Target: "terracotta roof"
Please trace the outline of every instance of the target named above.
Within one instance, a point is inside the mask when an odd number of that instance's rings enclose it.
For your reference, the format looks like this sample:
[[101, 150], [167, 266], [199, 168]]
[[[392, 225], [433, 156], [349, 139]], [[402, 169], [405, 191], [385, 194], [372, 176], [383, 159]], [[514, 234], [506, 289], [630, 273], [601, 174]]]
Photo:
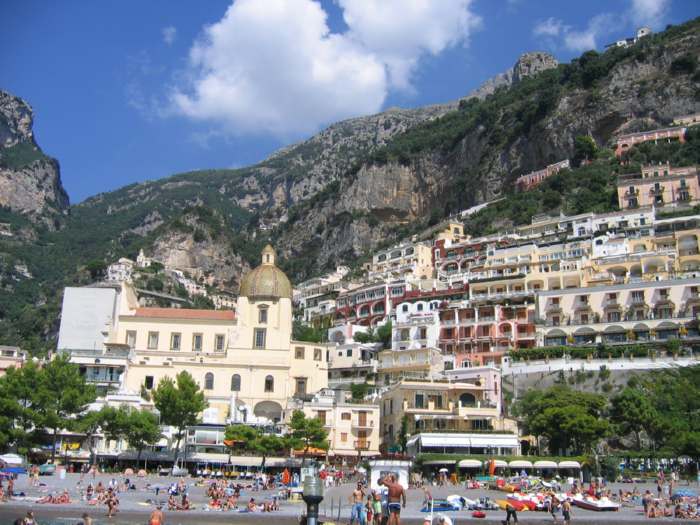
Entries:
[[230, 310], [211, 310], [191, 309], [169, 308], [143, 308], [137, 308], [135, 315], [137, 317], [159, 318], [172, 319], [207, 320], [212, 320], [231, 321], [235, 320], [235, 312]]

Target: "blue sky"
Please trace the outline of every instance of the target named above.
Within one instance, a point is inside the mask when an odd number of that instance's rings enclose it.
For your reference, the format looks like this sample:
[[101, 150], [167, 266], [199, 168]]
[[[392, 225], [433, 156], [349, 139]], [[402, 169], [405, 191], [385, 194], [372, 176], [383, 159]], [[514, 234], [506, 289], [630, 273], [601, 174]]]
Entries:
[[191, 2], [121, 0], [117, 2], [4, 0], [0, 24], [0, 87], [26, 99], [35, 108], [35, 135], [43, 150], [61, 161], [63, 182], [74, 204], [91, 195], [135, 182], [202, 168], [241, 167], [261, 160], [281, 146], [298, 141], [338, 119], [372, 113], [391, 106], [413, 107], [462, 97], [488, 78], [510, 67], [521, 53], [532, 50], [547, 50], [564, 62], [584, 51], [633, 34], [637, 25], [648, 24], [658, 30], [700, 15], [700, 4], [695, 0], [590, 0], [585, 2], [506, 0], [337, 0], [318, 3], [313, 0], [251, 0]]

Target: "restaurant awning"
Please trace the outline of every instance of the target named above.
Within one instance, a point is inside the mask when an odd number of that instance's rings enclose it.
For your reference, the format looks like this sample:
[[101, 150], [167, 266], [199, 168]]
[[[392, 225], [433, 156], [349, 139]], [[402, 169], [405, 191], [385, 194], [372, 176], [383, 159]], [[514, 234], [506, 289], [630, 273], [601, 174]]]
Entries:
[[533, 466], [538, 469], [557, 469], [558, 467], [557, 463], [553, 461], [541, 460], [540, 461], [536, 461]]
[[511, 468], [533, 468], [533, 466], [532, 462], [524, 460], [516, 460], [509, 462], [508, 466]]
[[513, 434], [470, 434], [448, 433], [423, 433], [411, 438], [407, 444], [411, 445], [419, 440], [422, 447], [442, 447], [446, 448], [455, 447], [494, 448], [517, 448], [519, 444], [517, 435]]
[[458, 462], [458, 467], [461, 468], [481, 468], [482, 466], [482, 462], [478, 460], [470, 459], [465, 459]]
[[567, 460], [569, 461], [563, 461], [559, 462], [558, 467], [560, 469], [579, 469], [581, 468], [581, 464], [577, 461]]

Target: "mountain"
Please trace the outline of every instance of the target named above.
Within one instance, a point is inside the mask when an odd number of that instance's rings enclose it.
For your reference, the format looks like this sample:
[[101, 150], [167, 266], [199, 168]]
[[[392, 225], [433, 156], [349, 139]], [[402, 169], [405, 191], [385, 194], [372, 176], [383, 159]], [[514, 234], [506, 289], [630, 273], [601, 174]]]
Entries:
[[10, 211], [30, 217], [32, 221], [40, 221], [53, 228], [55, 216], [68, 209], [69, 199], [60, 181], [60, 170], [58, 162], [44, 154], [35, 141], [32, 128], [33, 122], [33, 111], [27, 102], [0, 90], [0, 206]]
[[[87, 283], [92, 278], [86, 267], [93, 260], [108, 262], [122, 256], [134, 257], [142, 247], [146, 253], [214, 283], [216, 287], [236, 289], [241, 274], [258, 261], [259, 248], [270, 240], [280, 251], [284, 268], [296, 281], [339, 263], [358, 263], [375, 249], [412, 234], [459, 210], [499, 197], [512, 210], [522, 197], [513, 196], [513, 182], [518, 175], [574, 155], [577, 136], [590, 136], [602, 149], [620, 132], [669, 124], [674, 116], [700, 110], [699, 76], [697, 70], [700, 18], [641, 40], [637, 45], [600, 52], [590, 51], [566, 65], [543, 53], [525, 54], [512, 68], [457, 102], [409, 110], [397, 109], [337, 123], [309, 139], [283, 149], [257, 165], [235, 170], [206, 170], [179, 174], [165, 179], [136, 184], [93, 197], [69, 208], [58, 177], [58, 165], [43, 155], [31, 138], [31, 109], [22, 102], [1, 129], [6, 151], [21, 143], [24, 152], [32, 152], [5, 179], [15, 181], [11, 190], [19, 195], [25, 187], [39, 187], [34, 181], [46, 180], [34, 206], [0, 208], [0, 222], [10, 222], [15, 232], [34, 231], [34, 238], [0, 236], [0, 285], [5, 293], [0, 293], [0, 343], [18, 343], [37, 351], [49, 347], [56, 328], [61, 287]], [[528, 221], [530, 211], [557, 208], [613, 207], [611, 187], [615, 169], [610, 162], [567, 173], [564, 199], [574, 196], [575, 206], [547, 194], [539, 203], [530, 199], [521, 210], [498, 217], [503, 223]], [[40, 179], [30, 166], [55, 166], [55, 178]], [[44, 223], [49, 216], [59, 228], [32, 227]], [[4, 94], [2, 107], [18, 99]]]

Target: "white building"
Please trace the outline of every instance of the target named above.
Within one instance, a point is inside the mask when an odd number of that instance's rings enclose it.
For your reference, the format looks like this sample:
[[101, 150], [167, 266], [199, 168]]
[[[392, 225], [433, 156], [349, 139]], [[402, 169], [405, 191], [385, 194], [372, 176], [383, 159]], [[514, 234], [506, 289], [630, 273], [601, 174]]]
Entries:
[[137, 255], [136, 263], [139, 268], [145, 268], [150, 267], [153, 262], [153, 260], [152, 259], [145, 256], [143, 249], [142, 248], [139, 252], [138, 257]]
[[120, 282], [132, 282], [132, 277], [134, 265], [133, 261], [127, 258], [120, 258], [117, 262], [110, 264], [107, 269], [107, 281], [119, 283]]
[[374, 387], [378, 364], [377, 355], [381, 348], [381, 344], [373, 343], [352, 343], [339, 345], [329, 350], [329, 387], [335, 389], [349, 389], [351, 384], [367, 384]]
[[440, 325], [438, 300], [399, 303], [396, 307], [395, 320], [392, 326], [392, 350], [402, 350], [431, 347], [436, 348], [438, 347]]

